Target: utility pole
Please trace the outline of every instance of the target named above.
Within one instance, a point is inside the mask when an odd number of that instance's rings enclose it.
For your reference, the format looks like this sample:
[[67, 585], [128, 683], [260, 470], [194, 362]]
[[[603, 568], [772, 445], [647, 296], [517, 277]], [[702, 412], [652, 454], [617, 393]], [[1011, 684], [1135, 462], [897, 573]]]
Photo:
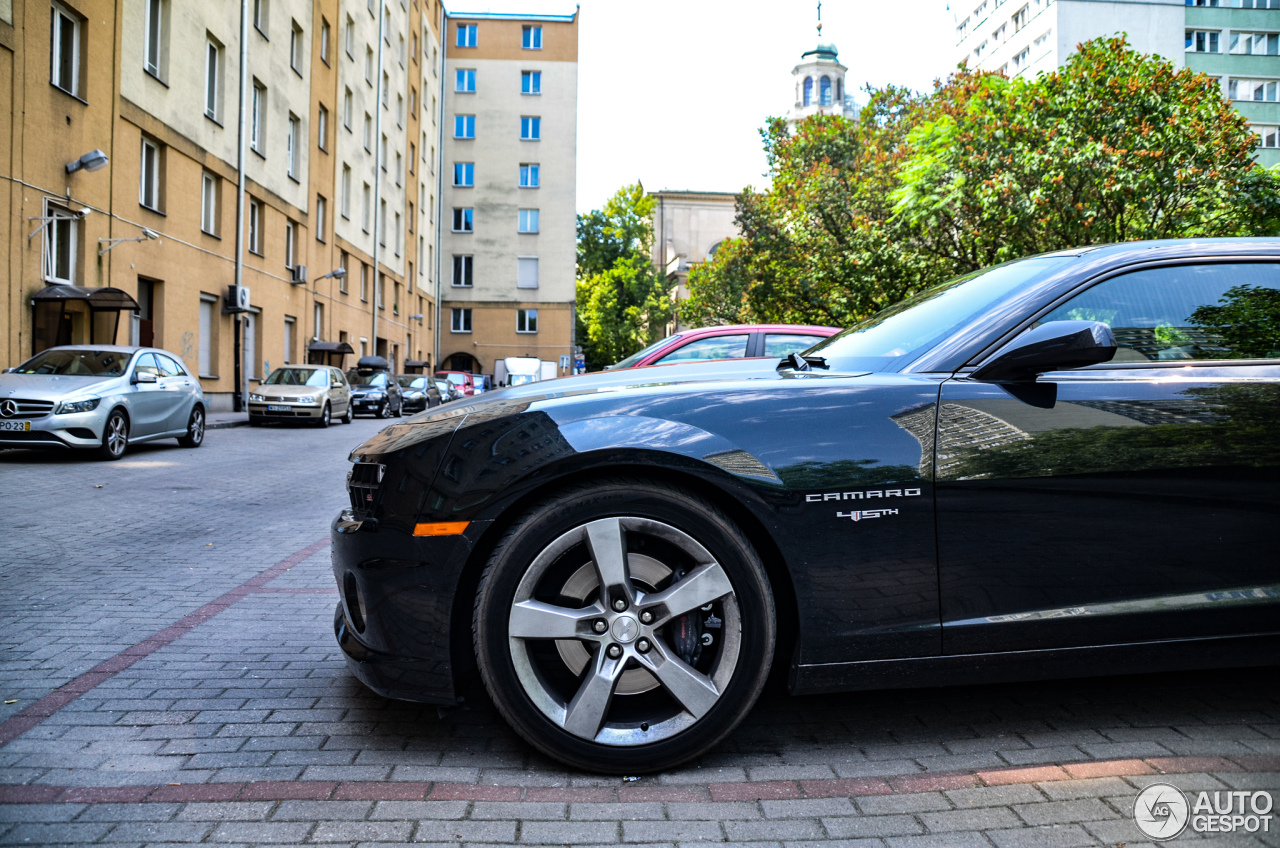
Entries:
[[382, 230], [380, 226], [385, 228], [385, 221], [380, 221], [380, 194], [383, 146], [381, 129], [382, 125], [384, 92], [383, 85], [383, 48], [387, 35], [385, 28], [385, 0], [379, 0], [378, 25], [378, 39], [376, 81], [375, 159], [373, 211], [373, 247], [372, 251], [373, 269], [372, 331], [371, 342], [373, 355], [377, 355], [378, 311], [382, 304], [382, 280], [379, 268], [379, 247]]
[[[245, 193], [246, 189], [245, 164], [247, 133], [246, 110], [246, 98], [248, 83], [249, 0], [241, 0], [240, 53], [240, 87], [238, 115], [237, 191], [234, 280], [237, 291], [243, 282], [243, 259], [245, 228]], [[240, 313], [236, 311], [233, 315], [234, 341], [234, 367], [235, 391], [232, 408], [238, 412], [244, 409], [247, 390], [247, 368], [242, 367], [242, 346]]]

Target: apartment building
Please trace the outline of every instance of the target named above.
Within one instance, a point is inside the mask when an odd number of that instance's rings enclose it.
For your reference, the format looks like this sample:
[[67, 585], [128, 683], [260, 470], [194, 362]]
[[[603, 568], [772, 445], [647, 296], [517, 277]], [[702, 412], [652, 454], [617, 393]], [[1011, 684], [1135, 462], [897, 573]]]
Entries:
[[1280, 0], [1185, 0], [1185, 4], [1166, 0], [983, 0], [956, 7], [956, 63], [965, 62], [972, 68], [1002, 72], [1008, 75], [1035, 74], [1062, 66], [1081, 41], [1123, 32], [1134, 49], [1167, 57], [1178, 67], [1189, 67], [1216, 77], [1237, 110], [1249, 120], [1258, 137], [1257, 160], [1268, 167], [1280, 162], [1280, 100], [1276, 94], [1280, 81]]
[[444, 368], [494, 374], [494, 363], [508, 356], [527, 356], [561, 363], [561, 373], [568, 373], [572, 361], [575, 293], [576, 183], [577, 13], [563, 16], [448, 15], [445, 37], [445, 70], [442, 208], [439, 361]]
[[212, 409], [231, 408], [237, 388], [264, 378], [273, 367], [322, 356], [319, 349], [346, 342], [355, 354], [379, 353], [398, 366], [432, 367], [436, 271], [429, 253], [435, 219], [438, 117], [444, 11], [438, 0], [248, 0], [242, 283], [251, 292], [247, 312], [230, 314], [226, 296], [235, 279], [240, 98], [241, 4], [172, 0], [0, 0], [0, 107], [12, 115], [9, 131], [0, 131], [0, 208], [10, 221], [9, 238], [0, 239], [0, 260], [7, 269], [0, 347], [8, 366], [56, 343], [149, 343], [175, 352], [200, 379]]

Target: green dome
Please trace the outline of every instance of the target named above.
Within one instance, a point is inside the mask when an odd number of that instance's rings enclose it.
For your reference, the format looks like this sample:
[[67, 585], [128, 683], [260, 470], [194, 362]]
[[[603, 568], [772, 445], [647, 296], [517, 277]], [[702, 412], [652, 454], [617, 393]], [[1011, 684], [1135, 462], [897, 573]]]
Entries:
[[837, 60], [838, 51], [835, 45], [831, 43], [819, 43], [816, 48], [802, 54], [802, 58], [807, 58], [811, 56], [815, 56], [820, 59], [828, 58], [834, 61]]

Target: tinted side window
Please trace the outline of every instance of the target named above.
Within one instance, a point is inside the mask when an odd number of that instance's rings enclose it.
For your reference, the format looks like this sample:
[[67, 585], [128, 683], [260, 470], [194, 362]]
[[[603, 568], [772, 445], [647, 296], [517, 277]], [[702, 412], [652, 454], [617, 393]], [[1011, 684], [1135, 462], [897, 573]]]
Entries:
[[694, 340], [658, 360], [657, 364], [667, 364], [685, 361], [740, 358], [745, 356], [749, 334], [741, 334], [712, 337]]
[[134, 367], [134, 374], [147, 373], [153, 373], [158, 379], [163, 375], [153, 353], [144, 353], [138, 359]]
[[765, 337], [765, 343], [763, 356], [771, 358], [782, 358], [794, 352], [800, 352], [805, 350], [820, 341], [821, 337], [809, 335], [769, 333]]
[[1119, 346], [1114, 363], [1183, 360], [1227, 360], [1280, 358], [1280, 262], [1188, 265], [1148, 269], [1101, 282], [1049, 313], [1042, 320], [1092, 320], [1107, 323], [1115, 334]]

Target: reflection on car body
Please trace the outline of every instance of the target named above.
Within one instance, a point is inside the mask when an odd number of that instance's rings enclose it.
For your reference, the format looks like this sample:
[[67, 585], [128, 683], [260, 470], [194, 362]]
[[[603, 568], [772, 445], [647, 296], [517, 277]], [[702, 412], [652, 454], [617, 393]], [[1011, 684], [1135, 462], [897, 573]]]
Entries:
[[1270, 328], [1280, 327], [1280, 241], [1239, 239], [1159, 242], [1084, 248], [1004, 264], [936, 286], [808, 349], [803, 359], [696, 362], [571, 377], [458, 402], [383, 431], [352, 452], [351, 505], [334, 523], [335, 631], [353, 674], [384, 696], [453, 703], [459, 675], [474, 666], [502, 715], [536, 748], [579, 769], [628, 773], [669, 768], [716, 745], [750, 709], [773, 661], [788, 663], [790, 688], [797, 693], [1267, 663], [1280, 656], [1280, 566], [1268, 517], [1280, 507], [1280, 340]]

